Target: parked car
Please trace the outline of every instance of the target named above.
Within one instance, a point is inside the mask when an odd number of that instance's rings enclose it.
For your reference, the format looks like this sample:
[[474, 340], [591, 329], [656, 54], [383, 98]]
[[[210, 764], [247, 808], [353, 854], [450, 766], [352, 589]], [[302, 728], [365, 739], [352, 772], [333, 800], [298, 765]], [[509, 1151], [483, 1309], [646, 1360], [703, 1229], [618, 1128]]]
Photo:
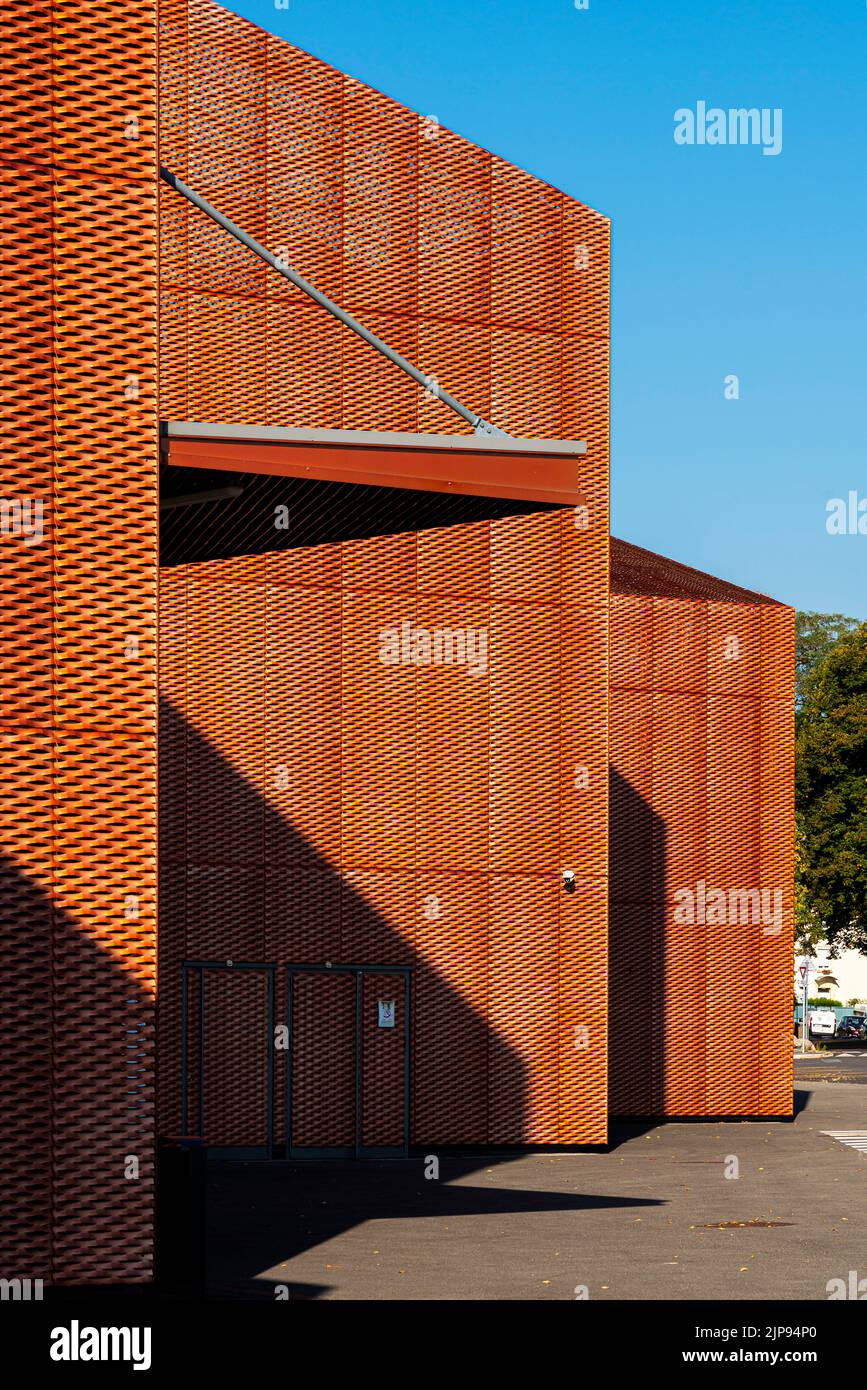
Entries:
[[863, 1040], [867, 1039], [867, 1017], [853, 1014], [844, 1016], [840, 1020], [837, 1030], [837, 1036], [848, 1038], [858, 1038]]
[[834, 1036], [836, 1029], [836, 1013], [831, 1009], [812, 1009], [808, 1016], [810, 1034], [814, 1036]]

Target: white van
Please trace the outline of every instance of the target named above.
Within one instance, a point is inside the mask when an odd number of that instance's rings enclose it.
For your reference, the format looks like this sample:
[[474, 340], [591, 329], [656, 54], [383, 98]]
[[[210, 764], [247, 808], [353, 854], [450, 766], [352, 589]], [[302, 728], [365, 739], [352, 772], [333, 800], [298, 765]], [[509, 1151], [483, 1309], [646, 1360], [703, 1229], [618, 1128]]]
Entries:
[[836, 1029], [836, 1015], [833, 1010], [818, 1008], [810, 1011], [808, 1015], [810, 1034], [814, 1036], [834, 1036]]

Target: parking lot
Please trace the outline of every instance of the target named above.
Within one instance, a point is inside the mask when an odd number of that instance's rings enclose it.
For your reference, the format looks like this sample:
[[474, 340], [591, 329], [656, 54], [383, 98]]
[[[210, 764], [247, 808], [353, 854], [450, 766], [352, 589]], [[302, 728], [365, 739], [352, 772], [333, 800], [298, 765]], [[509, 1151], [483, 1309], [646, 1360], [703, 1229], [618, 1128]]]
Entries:
[[[425, 1159], [373, 1164], [219, 1164], [212, 1167], [209, 1185], [209, 1290], [211, 1297], [330, 1299], [790, 1299], [827, 1300], [829, 1280], [867, 1276], [865, 1192], [867, 1155], [822, 1131], [850, 1134], [867, 1128], [867, 1053], [812, 1056], [797, 1065], [796, 1095], [799, 1113], [793, 1122], [671, 1124], [615, 1129], [608, 1152], [442, 1158], [439, 1179], [425, 1179]], [[839, 1080], [812, 1080], [814, 1070], [830, 1077], [851, 1072]]]

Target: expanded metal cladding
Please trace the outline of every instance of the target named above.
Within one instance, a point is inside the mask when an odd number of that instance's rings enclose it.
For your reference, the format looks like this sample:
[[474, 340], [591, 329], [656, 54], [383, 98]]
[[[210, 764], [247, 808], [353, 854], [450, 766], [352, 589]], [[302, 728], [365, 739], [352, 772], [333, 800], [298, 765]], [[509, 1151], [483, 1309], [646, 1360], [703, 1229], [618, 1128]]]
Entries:
[[788, 1115], [792, 1107], [793, 798], [794, 615], [790, 608], [615, 540], [611, 564], [610, 657], [611, 832], [610, 859], [610, 1109], [614, 1115]]
[[[608, 509], [609, 222], [605, 217], [443, 127], [208, 0], [163, 0], [160, 6], [161, 158], [165, 165], [469, 406], [515, 436], [588, 440], [581, 480], [598, 517]], [[166, 420], [455, 433], [468, 428], [429, 393], [425, 393], [165, 185], [161, 189], [161, 415]]]
[[[420, 390], [165, 187], [161, 188], [161, 415], [171, 420], [457, 433], [465, 427], [435, 399], [437, 382], [514, 436], [587, 439], [579, 474], [591, 526], [577, 533], [572, 512], [400, 535], [164, 573], [161, 982], [162, 1128], [175, 1132], [180, 1120], [176, 1062], [180, 1036], [178, 963], [184, 953], [254, 958], [415, 963], [414, 1135], [456, 1142], [605, 1138], [606, 624], [607, 620], [609, 223], [602, 215], [208, 0], [161, 4], [161, 162], [432, 376], [430, 393]], [[492, 622], [493, 663], [488, 676], [386, 668], [377, 663], [372, 634], [400, 611], [449, 627]], [[335, 1035], [316, 1032], [313, 993], [349, 1029], [338, 994], [345, 982], [300, 980], [299, 1028], [339, 1071]], [[243, 1124], [234, 1107], [240, 1083], [231, 1082], [205, 1118], [221, 1142], [256, 1143], [263, 1123]], [[299, 1124], [344, 1134], [348, 1123], [299, 1098]], [[560, 886], [561, 854], [569, 851], [587, 891], [567, 897]], [[290, 771], [288, 790], [272, 783], [279, 752]], [[423, 917], [424, 898], [444, 899], [443, 919]], [[577, 791], [575, 766], [590, 766], [593, 789]], [[214, 796], [229, 776], [230, 798]]]
[[148, 1279], [151, 1268], [153, 1081], [152, 1013], [155, 963], [156, 663], [156, 7], [70, 0], [55, 6], [20, 1], [3, 9], [4, 118], [2, 135], [4, 251], [3, 336], [7, 351], [4, 398], [2, 555], [6, 620], [3, 625], [3, 892], [0, 1127], [2, 1135], [2, 1276], [71, 1283]]
[[[286, 1018], [285, 964], [411, 965], [413, 1002], [411, 1138], [417, 1143], [594, 1143], [606, 1136], [607, 753], [606, 686], [607, 535], [576, 529], [573, 509], [558, 510], [162, 570], [160, 682], [164, 705], [161, 750], [161, 1126], [170, 1133], [181, 1127], [179, 1077], [181, 962], [187, 958], [277, 965], [277, 1017]], [[187, 1128], [200, 1121], [209, 1144], [264, 1144], [268, 1110], [266, 1002], [261, 975], [223, 971], [204, 1036], [206, 1104], [188, 1096]], [[354, 1124], [354, 994], [349, 977], [301, 975], [293, 999], [293, 1145], [351, 1144]], [[362, 1103], [365, 1145], [393, 1145], [402, 1139], [402, 989], [372, 971], [363, 1000]], [[383, 662], [383, 634], [406, 623], [416, 630], [485, 633], [485, 661]], [[275, 1142], [285, 1138], [286, 1051], [275, 1053]], [[384, 995], [399, 1001], [395, 1033], [377, 1030], [375, 1004]], [[189, 1037], [199, 1037], [198, 1004], [190, 999]], [[576, 891], [565, 893], [562, 867], [575, 867]]]
[[[413, 1124], [418, 1139], [589, 1143], [605, 1137], [609, 223], [603, 216], [207, 0], [159, 4], [161, 160], [472, 407], [514, 435], [588, 440], [580, 476], [591, 528], [578, 536], [569, 513], [542, 513], [164, 571], [161, 1001], [162, 1129], [178, 1132], [181, 959], [192, 954], [280, 961], [323, 951], [415, 965]], [[3, 1154], [2, 1273], [67, 1283], [148, 1279], [151, 1267], [155, 817], [157, 325], [162, 416], [181, 420], [436, 431], [460, 429], [431, 392], [418, 391], [164, 187], [159, 188], [160, 308], [156, 313], [156, 5], [70, 0], [52, 7], [20, 0], [4, 14], [7, 117], [3, 133], [7, 370], [3, 550], [8, 613], [4, 642]], [[784, 1113], [790, 1108], [791, 762], [791, 613], [624, 552], [612, 604], [613, 1106], [616, 1113]], [[204, 1027], [225, 1067], [189, 1081], [219, 1142], [255, 1142], [262, 1129], [263, 1056], [257, 1052], [267, 980], [230, 971], [207, 982]], [[484, 678], [452, 670], [390, 668], [370, 658], [371, 631], [399, 614], [453, 626], [490, 622], [491, 666]], [[696, 884], [783, 892], [782, 931], [674, 922], [674, 894]], [[334, 993], [323, 1031], [314, 976], [297, 979], [296, 1026], [311, 1059], [345, 1069], [351, 1028]], [[393, 1058], [367, 1037], [366, 1143], [395, 1139]], [[302, 1081], [295, 1111], [302, 1141], [347, 1135], [347, 1118]], [[571, 859], [580, 888], [564, 895], [558, 875]]]

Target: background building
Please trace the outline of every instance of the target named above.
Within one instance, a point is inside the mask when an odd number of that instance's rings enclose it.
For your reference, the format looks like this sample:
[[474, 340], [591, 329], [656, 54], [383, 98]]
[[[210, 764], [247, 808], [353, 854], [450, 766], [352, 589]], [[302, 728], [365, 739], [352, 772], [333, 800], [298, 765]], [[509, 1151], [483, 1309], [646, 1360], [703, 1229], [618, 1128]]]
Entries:
[[[831, 947], [823, 940], [813, 947], [811, 955], [813, 963], [810, 968], [809, 991], [811, 997], [825, 997], [839, 1000], [844, 1008], [837, 1013], [845, 1013], [847, 1005], [852, 1001], [867, 1004], [867, 958], [858, 951], [850, 950], [840, 952], [836, 957], [831, 955]], [[801, 984], [799, 968], [803, 955], [796, 952], [795, 961], [795, 993], [800, 1000]]]

